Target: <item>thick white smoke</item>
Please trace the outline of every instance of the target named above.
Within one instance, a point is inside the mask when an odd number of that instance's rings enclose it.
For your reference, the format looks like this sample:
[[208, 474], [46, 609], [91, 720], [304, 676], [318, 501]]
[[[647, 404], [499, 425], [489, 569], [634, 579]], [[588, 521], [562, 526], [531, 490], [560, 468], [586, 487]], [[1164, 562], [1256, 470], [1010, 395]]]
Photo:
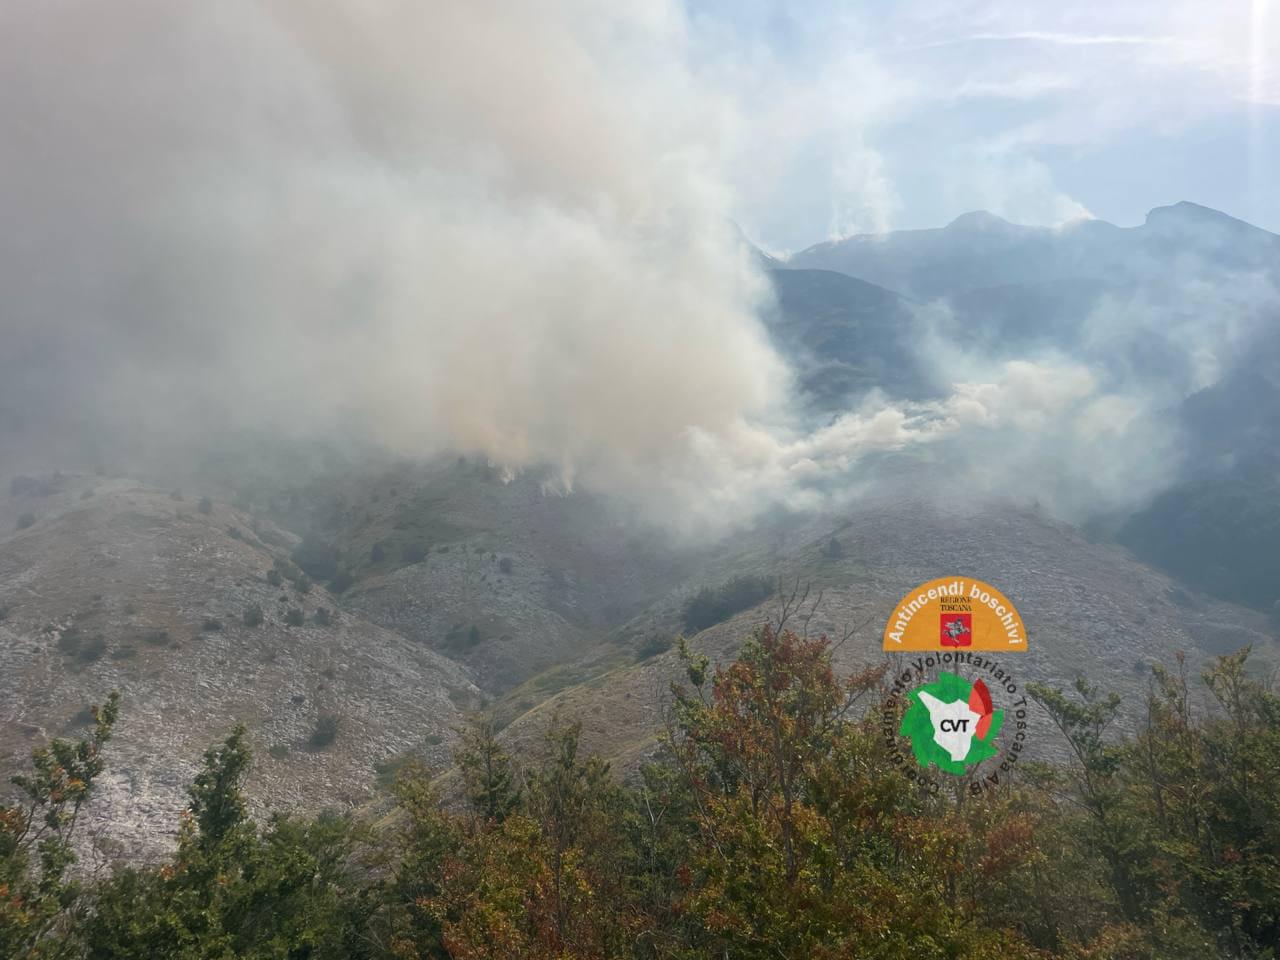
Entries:
[[0, 8], [0, 455], [35, 445], [56, 459], [93, 458], [115, 443], [137, 451], [254, 429], [326, 437], [360, 437], [403, 455], [475, 451], [510, 469], [549, 465], [566, 487], [580, 481], [716, 527], [776, 502], [804, 508], [838, 505], [869, 483], [868, 460], [906, 451], [890, 475], [1046, 498], [1072, 516], [1094, 502], [1137, 501], [1175, 472], [1177, 438], [1158, 416], [1215, 375], [1223, 354], [1204, 340], [1199, 310], [1176, 336], [1195, 375], [1165, 391], [1106, 365], [1115, 330], [1131, 345], [1149, 311], [1132, 300], [1104, 306], [1084, 332], [1088, 356], [955, 355], [935, 380], [950, 397], [927, 403], [888, 403], [878, 396], [815, 431], [791, 415], [791, 373], [770, 345], [757, 317], [769, 286], [730, 223], [736, 207], [725, 170], [743, 170], [741, 103], [689, 69], [685, 16], [674, 0], [629, 4], [455, 0], [415, 3], [117, 0], [13, 0]]
[[789, 376], [762, 333], [755, 310], [767, 287], [730, 226], [728, 194], [716, 171], [719, 104], [692, 81], [681, 63], [682, 18], [670, 4], [610, 5], [574, 2], [310, 3], [18, 0], [0, 11], [0, 217], [0, 286], [4, 291], [8, 415], [18, 427], [53, 423], [170, 433], [261, 427], [363, 434], [408, 455], [465, 448], [515, 468], [538, 462], [624, 490], [648, 487], [685, 461], [693, 433], [722, 437], [783, 403]]

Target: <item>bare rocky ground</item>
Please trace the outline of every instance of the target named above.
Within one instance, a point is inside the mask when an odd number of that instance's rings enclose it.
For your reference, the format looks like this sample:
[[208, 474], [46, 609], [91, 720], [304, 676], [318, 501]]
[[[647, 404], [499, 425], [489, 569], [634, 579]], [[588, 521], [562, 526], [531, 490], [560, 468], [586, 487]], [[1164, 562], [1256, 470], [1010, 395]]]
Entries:
[[[389, 475], [374, 485], [378, 500], [370, 505], [367, 482], [342, 492], [346, 503], [358, 503], [332, 535], [347, 546], [351, 565], [361, 573], [358, 583], [342, 597], [348, 608], [387, 628], [425, 644], [469, 667], [484, 691], [496, 696], [557, 665], [576, 662], [602, 642], [614, 627], [681, 585], [705, 552], [677, 548], [663, 535], [623, 517], [620, 506], [580, 492], [567, 496], [545, 489], [541, 477], [528, 475], [505, 479], [489, 468], [452, 462], [401, 475]], [[366, 558], [378, 542], [393, 557], [411, 543], [426, 550], [425, 558], [413, 563], [367, 565]]]
[[[771, 533], [742, 537], [707, 582], [723, 579], [725, 569], [780, 576], [787, 585], [810, 583], [811, 619], [795, 614], [787, 626], [835, 638], [855, 632], [836, 648], [836, 664], [842, 672], [885, 661], [881, 633], [897, 601], [920, 582], [951, 574], [992, 582], [1016, 603], [1028, 629], [1030, 651], [1004, 659], [1021, 686], [1030, 680], [1068, 688], [1079, 675], [1125, 699], [1114, 733], [1133, 733], [1141, 722], [1153, 662], [1175, 669], [1175, 652], [1184, 651], [1193, 681], [1212, 656], [1252, 645], [1256, 670], [1269, 671], [1277, 661], [1277, 642], [1262, 614], [1196, 594], [1137, 561], [1121, 547], [1090, 542], [1075, 528], [1026, 509], [947, 507], [931, 501], [905, 502], [897, 498], [864, 502], [855, 513], [783, 524]], [[673, 649], [639, 663], [614, 667], [554, 696], [513, 721], [502, 734], [515, 754], [537, 749], [542, 730], [556, 712], [583, 721], [584, 749], [601, 752], [625, 770], [653, 754], [664, 727], [672, 682], [687, 682], [677, 653]], [[744, 636], [764, 621], [776, 621], [781, 607], [776, 597], [690, 638], [690, 646], [721, 665], [732, 661]], [[632, 622], [622, 633], [677, 633], [680, 629], [678, 599], [672, 596]], [[1060, 758], [1065, 747], [1041, 710], [1032, 714], [1035, 753]], [[840, 557], [829, 556], [832, 536], [838, 540]]]
[[[0, 628], [0, 771], [5, 778], [25, 766], [30, 750], [50, 737], [73, 735], [87, 724], [87, 707], [119, 689], [122, 715], [107, 755], [108, 770], [88, 813], [103, 850], [132, 860], [149, 856], [170, 842], [202, 752], [240, 723], [247, 725], [256, 756], [249, 792], [260, 810], [308, 809], [361, 803], [372, 793], [375, 764], [416, 747], [436, 766], [448, 763], [456, 725], [481, 699], [464, 666], [345, 610], [319, 584], [304, 593], [286, 578], [276, 586], [267, 580], [277, 558], [285, 556], [296, 538], [218, 502], [202, 511], [199, 501], [100, 477], [64, 477], [51, 489], [0, 498], [0, 603], [7, 611]], [[256, 605], [264, 612], [261, 625], [246, 626], [245, 612]], [[321, 742], [324, 717], [336, 724], [332, 743]], [[303, 626], [287, 625], [289, 610], [302, 612]], [[316, 621], [320, 607], [335, 612], [328, 625]], [[22, 514], [35, 514], [35, 522], [17, 530]]]
[[[613, 516], [609, 505], [585, 495], [548, 495], [534, 477], [505, 482], [488, 471], [440, 465], [339, 489], [329, 531], [358, 579], [340, 598], [316, 584], [306, 592], [272, 574], [297, 544], [296, 536], [239, 508], [106, 477], [44, 477], [0, 497], [0, 770], [6, 780], [41, 742], [85, 729], [87, 707], [117, 688], [123, 695], [122, 717], [91, 818], [103, 855], [142, 859], [170, 844], [202, 751], [245, 722], [257, 757], [248, 791], [259, 812], [363, 804], [375, 795], [375, 766], [415, 753], [438, 771], [449, 768], [456, 727], [481, 704], [490, 704], [514, 753], [537, 751], [545, 724], [557, 710], [584, 723], [584, 748], [604, 754], [624, 773], [654, 752], [681, 666], [674, 650], [644, 658], [654, 638], [671, 640], [680, 630], [682, 602], [695, 590], [746, 573], [811, 585], [812, 616], [794, 615], [789, 626], [834, 636], [856, 628], [835, 654], [841, 670], [882, 662], [881, 631], [898, 598], [922, 581], [951, 574], [989, 580], [1019, 604], [1032, 651], [1009, 662], [1017, 678], [1067, 685], [1080, 673], [1127, 698], [1119, 730], [1136, 729], [1153, 662], [1171, 663], [1175, 651], [1186, 650], [1194, 675], [1210, 656], [1252, 643], [1260, 670], [1275, 662], [1275, 643], [1261, 614], [1203, 597], [1132, 559], [1122, 548], [1098, 543], [1031, 510], [871, 498], [841, 516], [779, 517], [709, 548], [679, 550]], [[726, 664], [752, 628], [779, 613], [772, 599], [690, 638], [693, 647]], [[421, 559], [371, 561], [370, 552], [380, 542], [391, 552], [419, 542], [430, 548]], [[1034, 726], [1036, 749], [1052, 757], [1062, 746], [1041, 715]], [[332, 743], [315, 742], [325, 717], [337, 723]], [[264, 611], [261, 625], [246, 625], [245, 612], [256, 605]], [[320, 607], [335, 612], [328, 625], [317, 620]]]

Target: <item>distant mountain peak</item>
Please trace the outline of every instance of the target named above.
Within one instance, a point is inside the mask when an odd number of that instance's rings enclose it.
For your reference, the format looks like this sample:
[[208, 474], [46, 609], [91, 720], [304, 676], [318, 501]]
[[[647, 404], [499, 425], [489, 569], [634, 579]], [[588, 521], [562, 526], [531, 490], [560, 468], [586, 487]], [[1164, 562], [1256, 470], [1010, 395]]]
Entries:
[[1212, 208], [1189, 201], [1183, 200], [1170, 205], [1153, 208], [1146, 216], [1146, 225], [1154, 227], [1169, 226], [1199, 226], [1214, 224], [1252, 231], [1265, 232], [1251, 224]]
[[1008, 221], [988, 211], [981, 210], [964, 213], [957, 217], [946, 226], [945, 230], [968, 231], [987, 231], [995, 229], [1010, 229], [1016, 226]]

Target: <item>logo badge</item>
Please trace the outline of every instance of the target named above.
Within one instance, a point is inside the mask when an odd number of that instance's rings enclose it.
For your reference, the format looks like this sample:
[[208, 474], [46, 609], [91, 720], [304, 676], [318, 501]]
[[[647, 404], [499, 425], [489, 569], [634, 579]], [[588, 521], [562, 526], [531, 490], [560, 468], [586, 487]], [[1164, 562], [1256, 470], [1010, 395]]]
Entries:
[[967, 791], [976, 794], [996, 787], [1011, 775], [1027, 744], [1029, 702], [1006, 665], [1004, 654], [1026, 653], [1029, 641], [1021, 616], [1008, 598], [988, 583], [965, 577], [946, 577], [924, 583], [903, 597], [891, 613], [884, 632], [883, 650], [904, 656], [892, 658], [892, 683], [881, 709], [881, 726], [888, 757], [912, 782], [937, 793], [950, 778], [963, 778]]
[[954, 673], [942, 672], [937, 679], [911, 690], [908, 696], [909, 705], [902, 719], [899, 734], [908, 738], [915, 758], [920, 767], [926, 769], [932, 764], [948, 774], [963, 775], [970, 767], [997, 754], [996, 741], [1003, 723], [1003, 710], [994, 709], [988, 688], [982, 679], [972, 682]]
[[1010, 600], [1001, 592], [983, 581], [962, 577], [944, 577], [924, 583], [903, 597], [890, 616], [884, 632], [883, 649], [888, 652], [927, 651], [962, 649], [977, 651], [1026, 652], [1028, 645], [1026, 630], [1020, 615]]

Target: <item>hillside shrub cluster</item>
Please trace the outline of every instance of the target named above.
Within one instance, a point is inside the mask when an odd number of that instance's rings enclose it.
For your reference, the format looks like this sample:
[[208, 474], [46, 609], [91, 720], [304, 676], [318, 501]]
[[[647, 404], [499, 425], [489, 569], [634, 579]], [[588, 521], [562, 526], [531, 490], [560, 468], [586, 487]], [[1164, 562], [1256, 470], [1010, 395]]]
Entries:
[[323, 714], [318, 718], [309, 740], [310, 746], [314, 749], [322, 749], [332, 744], [337, 737], [339, 724], [337, 716], [330, 714]]
[[1069, 764], [1029, 766], [1020, 778], [974, 794], [958, 779], [953, 790], [923, 791], [891, 761], [874, 717], [857, 719], [883, 692], [882, 670], [837, 677], [827, 641], [761, 629], [745, 642], [737, 661], [718, 670], [680, 646], [688, 680], [676, 687], [662, 753], [624, 785], [601, 758], [583, 754], [577, 724], [553, 716], [540, 751], [523, 765], [507, 755], [484, 720], [461, 732], [455, 751], [459, 803], [443, 804], [431, 772], [412, 762], [385, 765], [396, 810], [372, 824], [343, 813], [252, 821], [241, 789], [252, 760], [243, 728], [205, 753], [169, 860], [89, 877], [76, 869], [75, 832], [104, 767], [102, 753], [118, 714], [117, 696], [89, 715], [94, 729], [80, 741], [55, 740], [37, 751], [12, 806], [0, 807], [0, 956], [29, 958], [451, 958], [455, 960], [691, 960], [817, 958], [968, 960], [1262, 960], [1277, 955], [1280, 920], [1280, 695], [1247, 671], [1248, 650], [1219, 658], [1201, 677], [1211, 709], [1196, 711], [1184, 662], [1154, 670], [1143, 723], [1127, 738], [1110, 734], [1120, 701], [1082, 682], [1065, 691], [1040, 686], [1033, 693], [1069, 746]]
[[79, 627], [72, 625], [63, 630], [56, 641], [57, 650], [81, 664], [95, 663], [107, 652], [107, 645], [104, 637], [100, 635], [86, 636]]
[[332, 543], [312, 537], [308, 537], [300, 542], [291, 555], [293, 563], [314, 580], [323, 581], [330, 581], [339, 574], [339, 551]]
[[683, 621], [687, 631], [695, 633], [726, 620], [734, 615], [763, 601], [774, 591], [775, 584], [769, 577], [741, 575], [719, 585], [704, 588], [687, 600], [683, 609]]

